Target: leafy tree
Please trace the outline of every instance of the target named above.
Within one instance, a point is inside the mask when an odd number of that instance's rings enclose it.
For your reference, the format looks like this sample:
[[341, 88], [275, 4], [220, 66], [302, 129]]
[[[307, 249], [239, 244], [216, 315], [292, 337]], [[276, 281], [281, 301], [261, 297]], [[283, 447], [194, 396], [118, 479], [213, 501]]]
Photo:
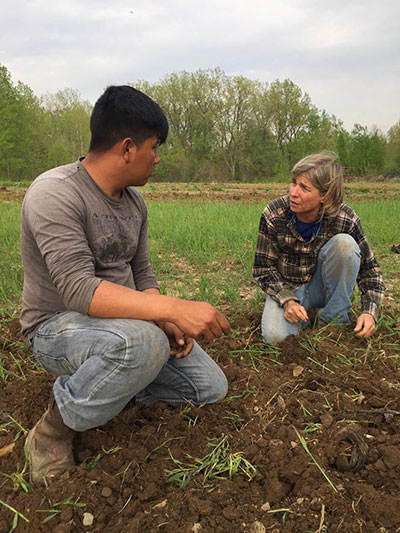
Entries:
[[133, 85], [144, 91], [158, 102], [168, 117], [170, 128], [168, 147], [163, 149], [165, 167], [170, 169], [174, 156], [180, 161], [179, 168], [174, 169], [174, 173], [184, 170], [189, 173], [186, 177], [192, 176], [200, 171], [202, 164], [215, 160], [215, 129], [217, 109], [217, 96], [219, 84], [223, 73], [219, 68], [214, 70], [199, 70], [194, 73], [185, 72], [175, 73], [167, 76], [157, 84], [151, 85], [147, 82], [139, 82]]
[[[314, 106], [309, 96], [290, 80], [276, 81], [270, 84], [251, 80], [243, 76], [229, 76], [217, 68], [192, 72], [172, 73], [156, 84], [140, 81], [135, 86], [152, 96], [165, 111], [170, 123], [170, 135], [167, 143], [159, 149], [164, 163], [157, 170], [156, 179], [171, 181], [256, 181], [270, 179], [287, 180], [290, 169], [297, 160], [310, 153], [326, 149], [337, 151], [347, 171], [357, 175], [388, 173], [400, 174], [400, 121], [391, 128], [386, 138], [376, 128], [369, 132], [366, 127], [356, 123], [350, 133], [345, 130], [341, 121]], [[76, 90], [68, 89], [38, 98], [29, 87], [20, 82], [14, 84], [6, 67], [0, 64], [0, 177], [11, 179], [31, 179], [45, 169], [73, 161], [87, 151], [90, 139], [89, 120], [92, 106]]]
[[384, 157], [386, 145], [386, 140], [382, 133], [375, 127], [369, 135], [368, 157], [367, 161], [366, 170], [368, 174], [373, 175], [378, 175], [382, 173], [384, 169]]
[[349, 165], [355, 175], [362, 176], [368, 173], [371, 174], [381, 173], [383, 169], [384, 160], [385, 140], [376, 130], [369, 134], [366, 127], [356, 123], [351, 133], [351, 150], [349, 160]]
[[251, 126], [251, 120], [255, 113], [255, 94], [258, 88], [258, 84], [242, 76], [230, 77], [225, 75], [220, 86], [219, 101], [218, 100], [219, 107], [217, 115], [217, 144], [219, 148], [220, 155], [229, 171], [231, 181], [243, 180], [244, 176], [244, 172], [248, 159], [248, 151], [247, 151]]
[[306, 155], [324, 150], [328, 150], [335, 151], [337, 143], [337, 121], [336, 117], [328, 115], [325, 111], [310, 114], [304, 127], [303, 131], [299, 133], [298, 137], [290, 142], [287, 148], [289, 159], [289, 163], [292, 165]]
[[385, 156], [385, 171], [391, 174], [399, 176], [400, 174], [400, 120], [389, 129], [387, 136], [387, 143]]
[[12, 83], [10, 75], [6, 67], [0, 65], [0, 174], [11, 180], [33, 178], [41, 167], [41, 150], [43, 146], [42, 125], [43, 116], [39, 101], [28, 86], [20, 82], [16, 85]]
[[17, 89], [12, 83], [10, 74], [5, 66], [0, 65], [0, 122], [1, 126], [0, 131], [0, 164], [1, 174], [11, 179], [14, 172], [19, 169], [22, 163], [21, 155], [16, 149], [20, 143], [18, 132], [19, 118], [19, 106]]
[[[242, 76], [230, 77], [219, 68], [212, 70], [199, 70], [194, 73], [183, 72], [169, 75], [158, 84], [152, 85], [146, 82], [139, 82], [134, 85], [151, 96], [161, 105], [167, 115], [170, 123], [170, 134], [167, 147], [162, 147], [164, 178], [168, 179], [168, 173], [172, 174], [174, 179], [192, 179], [201, 180], [220, 179], [240, 180], [252, 178], [265, 174], [265, 169], [261, 170], [260, 163], [268, 160], [270, 171], [277, 158], [276, 144], [264, 120], [265, 114], [259, 106], [263, 86]], [[272, 148], [273, 156], [269, 157], [268, 147]], [[179, 160], [179, 165], [174, 167], [174, 159]]]
[[307, 131], [307, 125], [312, 116], [316, 115], [317, 111], [310, 98], [307, 93], [303, 93], [301, 89], [290, 80], [287, 79], [282, 82], [277, 80], [271, 84], [268, 93], [268, 97], [266, 103], [270, 120], [271, 131], [275, 136], [278, 145], [282, 153], [285, 154], [287, 146], [296, 139], [303, 133]]
[[85, 154], [89, 147], [90, 137], [90, 132], [89, 125], [92, 106], [88, 101], [81, 101], [79, 91], [68, 88], [58, 92], [54, 95], [50, 94], [45, 95], [42, 99], [42, 104], [45, 114], [45, 124], [47, 152], [47, 166], [51, 167], [65, 164], [74, 160]]
[[345, 168], [350, 166], [352, 145], [351, 135], [343, 128], [341, 124], [337, 127], [336, 142], [336, 152], [338, 153], [341, 163]]

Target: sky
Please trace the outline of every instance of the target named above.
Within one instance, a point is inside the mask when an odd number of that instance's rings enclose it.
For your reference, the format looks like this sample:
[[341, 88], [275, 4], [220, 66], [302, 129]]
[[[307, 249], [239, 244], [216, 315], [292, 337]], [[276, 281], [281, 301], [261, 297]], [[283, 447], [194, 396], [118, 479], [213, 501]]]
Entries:
[[28, 85], [39, 96], [69, 87], [78, 90], [82, 98], [94, 103], [108, 84], [134, 83], [137, 79], [156, 83], [173, 72], [220, 68], [228, 75], [239, 75], [269, 83], [289, 78], [310, 96], [314, 105], [343, 121], [344, 127], [350, 131], [355, 123], [372, 128], [376, 126], [384, 133], [400, 119], [400, 0], [161, 0], [0, 0], [0, 64], [6, 66], [15, 84], [19, 80]]

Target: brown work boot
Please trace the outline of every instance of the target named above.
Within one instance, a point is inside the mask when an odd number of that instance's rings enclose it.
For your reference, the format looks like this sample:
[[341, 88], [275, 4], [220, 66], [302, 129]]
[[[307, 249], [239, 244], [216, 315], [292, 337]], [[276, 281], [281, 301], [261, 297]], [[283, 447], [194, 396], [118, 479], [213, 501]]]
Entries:
[[61, 474], [75, 465], [73, 454], [72, 444], [76, 432], [64, 424], [52, 392], [48, 407], [40, 420], [28, 434], [25, 444], [27, 448], [29, 456], [30, 472], [30, 483], [38, 485], [45, 485], [50, 484], [55, 475]]

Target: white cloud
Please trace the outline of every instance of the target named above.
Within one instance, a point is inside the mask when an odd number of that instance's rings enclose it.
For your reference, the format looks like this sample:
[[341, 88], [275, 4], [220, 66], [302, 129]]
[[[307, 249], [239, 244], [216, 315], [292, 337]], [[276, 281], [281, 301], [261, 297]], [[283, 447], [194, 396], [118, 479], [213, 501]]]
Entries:
[[111, 2], [104, 0], [2, 0], [0, 8], [0, 62], [6, 65], [14, 79], [27, 83], [38, 94], [70, 87], [78, 89], [84, 97], [94, 101], [107, 84], [146, 79], [152, 83], [172, 72], [220, 67], [228, 74], [240, 74], [265, 81], [290, 78], [309, 94], [316, 105], [343, 120], [348, 129], [356, 122], [369, 126], [376, 123], [385, 131], [399, 119], [398, 96], [400, 89], [399, 63], [400, 37], [398, 26], [400, 7], [398, 0], [338, 0], [334, 3], [320, 0], [288, 0], [282, 3], [270, 0], [204, 0], [200, 3], [193, 0], [136, 0]]

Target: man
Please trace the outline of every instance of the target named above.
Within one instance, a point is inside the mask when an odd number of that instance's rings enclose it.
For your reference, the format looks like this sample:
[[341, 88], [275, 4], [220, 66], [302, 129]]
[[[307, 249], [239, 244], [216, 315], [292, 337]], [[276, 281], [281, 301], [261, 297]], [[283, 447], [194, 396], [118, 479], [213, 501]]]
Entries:
[[266, 343], [278, 343], [291, 334], [297, 335], [303, 327], [309, 324], [308, 311], [313, 308], [318, 309], [318, 320], [322, 325], [335, 321], [340, 324], [350, 322], [351, 298], [357, 281], [361, 292], [362, 310], [356, 322], [355, 333], [357, 337], [369, 337], [376, 330], [376, 322], [385, 290], [380, 268], [369, 246], [358, 217], [354, 211], [343, 202], [343, 170], [334, 153], [324, 152], [308, 156], [297, 163], [292, 170], [292, 182], [289, 195], [275, 200], [266, 207], [261, 217], [253, 273], [260, 286], [267, 293], [262, 320], [262, 336]]
[[102, 425], [117, 415], [133, 397], [146, 404], [162, 401], [175, 404], [187, 401], [196, 405], [215, 402], [226, 396], [227, 382], [224, 373], [193, 339], [203, 337], [210, 340], [230, 331], [226, 318], [209, 304], [162, 296], [149, 262], [147, 235], [147, 211], [142, 197], [132, 186], [144, 186], [160, 160], [156, 147], [167, 138], [168, 126], [166, 117], [157, 104], [143, 93], [128, 86], [110, 86], [95, 104], [91, 118], [91, 142], [88, 155], [81, 161], [53, 169], [39, 176], [28, 189], [22, 208], [21, 253], [24, 270], [23, 306], [21, 321], [23, 335], [30, 344], [39, 363], [48, 371], [57, 376], [47, 411], [26, 438], [32, 483], [49, 483], [55, 475], [62, 473], [74, 465], [72, 446], [75, 433]]

